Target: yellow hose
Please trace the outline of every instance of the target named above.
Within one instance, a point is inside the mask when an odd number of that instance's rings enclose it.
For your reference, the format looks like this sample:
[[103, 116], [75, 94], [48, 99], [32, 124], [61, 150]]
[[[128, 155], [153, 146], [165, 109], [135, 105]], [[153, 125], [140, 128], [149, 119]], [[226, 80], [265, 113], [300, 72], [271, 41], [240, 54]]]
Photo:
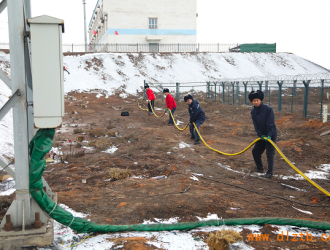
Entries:
[[277, 146], [272, 140], [268, 139], [268, 140], [275, 148], [285, 161], [297, 172], [302, 176], [309, 182], [317, 188], [322, 192], [329, 196], [330, 196], [330, 193], [321, 187], [316, 183], [310, 179], [296, 167], [290, 162]]
[[[327, 195], [330, 196], [330, 193], [321, 187], [316, 183], [310, 179], [296, 167], [290, 162], [277, 146], [271, 139], [268, 139], [265, 137], [266, 140], [271, 143], [278, 152], [287, 163], [297, 172], [302, 176], [310, 183], [322, 192]], [[251, 147], [258, 141], [262, 139], [258, 138], [249, 145], [248, 147], [241, 151], [237, 153], [232, 154], [224, 153], [213, 148], [208, 145], [204, 140], [198, 130], [195, 124], [196, 123], [193, 123], [195, 128], [203, 143], [210, 149], [218, 153], [229, 156], [233, 156], [238, 155], [245, 152], [246, 151]]]
[[188, 126], [190, 122], [189, 120], [188, 122], [184, 128], [182, 129], [179, 128], [176, 123], [172, 113], [170, 109], [169, 108], [169, 112], [171, 116], [174, 123], [174, 124], [179, 131], [185, 131], [183, 130], [187, 129]]
[[[144, 111], [148, 111], [148, 109], [145, 109], [141, 108], [140, 104], [139, 106], [139, 102], [137, 102], [138, 107], [142, 110]], [[143, 97], [142, 101], [145, 100]]]
[[260, 138], [258, 138], [249, 145], [248, 147], [241, 151], [237, 153], [229, 154], [231, 153], [225, 153], [217, 150], [209, 146], [204, 140], [196, 126], [194, 122], [193, 124], [200, 138], [205, 145], [206, 146], [210, 149], [218, 153], [229, 156], [235, 156], [243, 153], [253, 146], [256, 142], [260, 140]]
[[[277, 151], [288, 164], [298, 173], [302, 176], [310, 183], [322, 192], [330, 197], [330, 193], [321, 187], [316, 183], [309, 178], [296, 167], [291, 163], [272, 140], [265, 137], [265, 139], [271, 143]], [[229, 156], [235, 156], [241, 154], [245, 152], [253, 146], [257, 141], [261, 140], [262, 139], [258, 138], [255, 140], [247, 147], [241, 151], [237, 153], [225, 153], [215, 149], [209, 146], [205, 141], [201, 135], [194, 122], [193, 124], [200, 138], [206, 147], [218, 153]], [[180, 131], [184, 131], [188, 127], [190, 122], [189, 121], [183, 129], [180, 129], [177, 125], [175, 121], [172, 113], [170, 109], [169, 112], [174, 122], [175, 127]], [[150, 105], [152, 110], [156, 117], [159, 117], [154, 113], [151, 103]], [[146, 110], [147, 109], [143, 109], [138, 105], [142, 110]], [[165, 113], [161, 116], [160, 117], [161, 117], [165, 115]]]
[[160, 118], [164, 116], [166, 112], [166, 109], [164, 112], [161, 116], [159, 116], [155, 113], [153, 108], [150, 102], [151, 101], [148, 101], [152, 111], [154, 115], [158, 118]]

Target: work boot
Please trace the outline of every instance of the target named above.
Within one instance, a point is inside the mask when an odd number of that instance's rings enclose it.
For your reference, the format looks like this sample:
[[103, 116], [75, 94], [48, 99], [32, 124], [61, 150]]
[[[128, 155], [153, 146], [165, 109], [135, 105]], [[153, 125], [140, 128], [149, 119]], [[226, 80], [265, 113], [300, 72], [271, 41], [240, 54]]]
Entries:
[[258, 169], [258, 168], [254, 171], [258, 173], [263, 173], [263, 169]]
[[175, 124], [168, 123], [168, 126], [173, 126]]
[[192, 138], [190, 139], [195, 140], [195, 137], [193, 136], [190, 137]]
[[153, 112], [150, 112], [149, 115], [153, 115]]
[[265, 178], [270, 179], [272, 176], [272, 174], [268, 173], [267, 173], [262, 177]]
[[194, 145], [200, 144], [200, 140], [195, 140]]

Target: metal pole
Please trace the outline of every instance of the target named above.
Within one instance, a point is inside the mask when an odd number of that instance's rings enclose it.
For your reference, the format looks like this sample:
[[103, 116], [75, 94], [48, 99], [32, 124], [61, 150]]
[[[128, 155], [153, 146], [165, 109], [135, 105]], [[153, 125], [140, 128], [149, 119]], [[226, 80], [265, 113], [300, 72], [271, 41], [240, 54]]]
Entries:
[[223, 92], [223, 103], [225, 103], [225, 84], [226, 83], [222, 82]]
[[176, 83], [176, 97], [179, 101], [179, 83]]
[[296, 88], [297, 80], [294, 80], [293, 87], [293, 96], [296, 96]]
[[210, 99], [210, 82], [207, 82], [207, 99]]
[[293, 111], [293, 96], [294, 88], [292, 88], [292, 92], [291, 105], [291, 114]]
[[278, 86], [279, 86], [278, 101], [278, 111], [281, 111], [282, 97], [282, 87], [283, 81], [277, 81]]
[[215, 86], [214, 93], [214, 99], [216, 102], [216, 82], [214, 82], [214, 88]]
[[265, 81], [265, 97], [268, 97], [268, 85], [269, 81]]
[[85, 46], [85, 52], [87, 52], [87, 36], [86, 21], [86, 11], [85, 7], [86, 3], [85, 0], [82, 0], [82, 1], [84, 8], [84, 30]]
[[304, 103], [303, 116], [306, 117], [307, 117], [307, 112], [308, 102], [309, 86], [310, 80], [306, 81], [303, 81], [304, 87], [305, 85], [304, 94]]
[[[15, 163], [16, 177], [15, 175], [16, 189], [16, 209], [12, 208], [13, 204], [10, 208], [16, 210], [17, 214], [11, 218], [14, 226], [21, 226], [23, 217], [22, 214], [22, 203], [25, 203], [25, 214], [30, 215], [30, 204], [29, 181], [29, 160], [28, 147], [29, 143], [28, 128], [28, 118], [26, 105], [27, 101], [26, 84], [26, 73], [24, 57], [25, 57], [23, 33], [24, 33], [24, 26], [26, 19], [24, 16], [24, 0], [17, 0], [15, 1], [7, 1], [9, 33], [9, 39], [11, 51], [10, 52], [11, 73], [12, 93], [14, 94], [18, 88], [23, 95], [13, 108], [13, 116], [14, 140]], [[25, 216], [25, 224], [30, 224], [34, 222], [29, 216]]]
[[244, 104], [247, 105], [247, 83], [249, 82], [244, 83], [243, 81], [244, 89]]
[[232, 98], [233, 96], [232, 101], [232, 105], [236, 104], [235, 103], [235, 89], [233, 81], [231, 84], [232, 84]]
[[257, 82], [259, 86], [259, 90], [262, 91], [262, 87], [263, 81], [259, 82], [258, 80]]
[[320, 117], [322, 120], [323, 106], [323, 102], [324, 88], [324, 79], [322, 79], [321, 82], [322, 86], [321, 87], [321, 101], [320, 99], [321, 103]]
[[271, 106], [271, 97], [270, 86], [268, 91], [269, 93], [269, 106]]

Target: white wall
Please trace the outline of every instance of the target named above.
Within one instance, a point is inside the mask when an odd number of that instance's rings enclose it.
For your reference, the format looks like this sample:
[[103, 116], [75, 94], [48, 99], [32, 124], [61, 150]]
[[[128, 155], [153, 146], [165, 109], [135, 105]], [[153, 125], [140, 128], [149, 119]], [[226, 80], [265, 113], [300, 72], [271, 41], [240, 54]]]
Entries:
[[153, 18], [154, 17], [158, 18], [158, 29], [187, 29], [196, 30], [196, 0], [169, 0], [165, 1], [149, 0], [125, 0], [121, 1], [115, 0], [104, 0], [104, 10], [109, 13], [109, 28], [144, 29], [149, 29], [149, 24], [148, 19], [149, 17]]
[[[196, 4], [197, 0], [170, 0], [166, 1], [144, 0], [126, 0], [122, 1], [114, 0], [100, 0], [99, 3], [101, 6], [101, 13], [108, 12], [108, 19], [105, 25], [106, 29], [98, 34], [94, 42], [103, 44], [108, 43], [196, 43]], [[149, 18], [157, 18], [158, 22], [158, 29], [149, 29]], [[145, 40], [150, 35], [161, 40]], [[95, 26], [89, 31], [91, 36], [95, 28]], [[114, 35], [116, 30], [120, 35]], [[99, 18], [100, 12], [97, 16], [96, 20]]]

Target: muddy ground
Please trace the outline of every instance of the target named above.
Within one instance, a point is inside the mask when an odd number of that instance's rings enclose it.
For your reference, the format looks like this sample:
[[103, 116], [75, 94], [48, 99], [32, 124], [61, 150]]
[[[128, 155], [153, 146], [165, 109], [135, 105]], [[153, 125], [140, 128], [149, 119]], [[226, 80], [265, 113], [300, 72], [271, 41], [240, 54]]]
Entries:
[[[66, 204], [77, 212], [87, 213], [93, 222], [104, 224], [133, 224], [156, 218], [164, 218], [179, 217], [181, 222], [197, 221], [196, 216], [206, 217], [208, 213], [216, 214], [221, 218], [268, 217], [286, 217], [330, 222], [329, 207], [309, 207], [293, 203], [298, 202], [310, 205], [330, 206], [329, 198], [305, 180], [283, 180], [281, 175], [295, 175], [295, 171], [276, 153], [273, 179], [264, 179], [254, 173], [255, 166], [252, 156], [251, 149], [239, 156], [232, 157], [222, 155], [212, 151], [202, 144], [194, 146], [188, 130], [181, 132], [172, 126], [167, 126], [168, 115], [158, 119], [137, 107], [137, 97], [130, 96], [124, 100], [117, 95], [97, 98], [96, 94], [71, 92], [66, 97], [66, 111], [64, 126], [56, 131], [53, 147], [60, 147], [64, 155], [58, 157], [62, 162], [47, 165], [47, 171], [44, 176], [49, 185], [58, 195], [58, 202]], [[330, 124], [302, 117], [300, 113], [275, 112], [278, 135], [277, 144], [286, 156], [302, 171], [313, 170], [318, 166], [330, 162], [329, 148], [330, 144], [330, 135], [320, 137], [321, 132], [330, 131]], [[201, 128], [201, 133], [207, 143], [213, 148], [229, 153], [241, 151], [257, 138], [251, 119], [250, 106], [234, 106], [196, 97], [208, 117]], [[285, 246], [298, 249], [329, 249], [329, 243], [318, 240], [311, 242], [248, 242], [246, 235], [249, 231], [243, 231], [244, 241], [257, 249], [279, 249]], [[113, 181], [107, 181], [113, 168], [125, 169], [127, 175], [136, 176], [141, 178], [129, 178]], [[186, 103], [178, 102], [175, 119], [186, 123], [189, 118]], [[330, 190], [329, 180], [316, 180], [325, 190]], [[197, 176], [198, 181], [192, 179], [192, 173], [199, 173], [212, 180], [207, 180]], [[165, 102], [157, 99], [154, 106], [165, 109]], [[102, 152], [114, 146], [119, 149], [113, 154]], [[9, 205], [14, 195], [5, 198], [4, 206]], [[187, 143], [191, 147], [179, 148], [179, 142]], [[168, 178], [154, 180], [149, 178], [164, 175]], [[290, 201], [264, 195], [269, 194], [289, 199]], [[289, 185], [306, 191], [298, 191], [281, 184]], [[299, 209], [314, 213], [307, 214], [294, 209], [293, 206]], [[121, 116], [121, 111], [128, 111], [130, 116]], [[230, 166], [232, 170], [225, 169], [221, 164]], [[157, 115], [161, 115], [162, 111], [156, 110]], [[6, 213], [2, 209], [0, 218]], [[263, 160], [267, 168], [265, 154]], [[266, 225], [263, 230], [270, 231]], [[207, 233], [202, 239], [207, 239]], [[225, 183], [211, 181], [218, 180]]]

